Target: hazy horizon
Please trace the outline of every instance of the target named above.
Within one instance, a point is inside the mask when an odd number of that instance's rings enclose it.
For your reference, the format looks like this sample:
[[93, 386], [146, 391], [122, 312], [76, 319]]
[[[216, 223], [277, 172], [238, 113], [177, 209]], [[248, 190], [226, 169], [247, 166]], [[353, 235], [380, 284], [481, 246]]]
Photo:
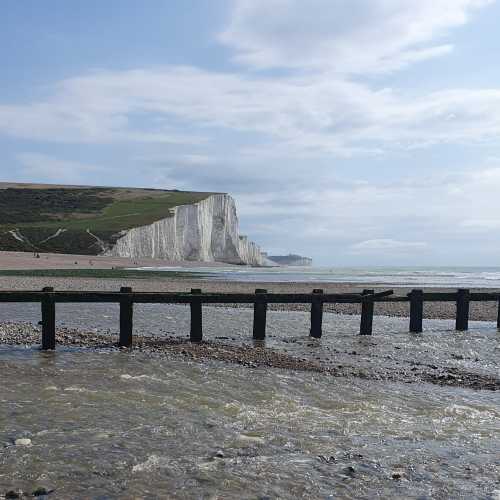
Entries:
[[0, 76], [0, 181], [97, 185], [228, 192], [236, 199], [242, 231], [270, 254], [296, 253], [313, 258], [317, 266], [495, 266], [500, 264], [500, 67], [494, 62], [500, 48], [497, 25], [500, 14], [499, 0], [354, 0], [348, 3], [338, 0], [197, 0], [176, 1], [90, 0], [83, 3], [4, 0], [0, 8], [0, 56], [5, 69]]

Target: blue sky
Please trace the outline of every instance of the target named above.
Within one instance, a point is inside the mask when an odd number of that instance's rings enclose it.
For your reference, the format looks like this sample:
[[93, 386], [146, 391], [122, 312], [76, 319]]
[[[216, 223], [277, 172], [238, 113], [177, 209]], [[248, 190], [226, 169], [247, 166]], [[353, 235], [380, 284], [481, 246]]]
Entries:
[[313, 257], [319, 265], [500, 265], [500, 65], [496, 64], [500, 50], [500, 2], [493, 0], [200, 0], [88, 0], [84, 2], [61, 0], [3, 0], [0, 7], [0, 180], [156, 187], [229, 192], [238, 200], [241, 230], [271, 253], [298, 252]]

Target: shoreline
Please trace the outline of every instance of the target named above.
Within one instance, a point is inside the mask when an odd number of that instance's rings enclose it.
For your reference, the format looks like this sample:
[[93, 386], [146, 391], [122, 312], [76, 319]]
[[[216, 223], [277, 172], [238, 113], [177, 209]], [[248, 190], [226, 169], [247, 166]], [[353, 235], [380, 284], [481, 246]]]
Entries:
[[[31, 252], [0, 251], [0, 270], [22, 270], [73, 269], [77, 270], [98, 269], [134, 268], [151, 267], [168, 267], [191, 268], [205, 267], [210, 268], [231, 267], [238, 268], [242, 266], [217, 262], [173, 261], [149, 258], [139, 258], [139, 259], [98, 255], [87, 255]], [[39, 254], [39, 258], [34, 257]]]
[[[187, 338], [170, 335], [161, 338], [148, 335], [135, 335], [133, 348], [122, 348], [118, 346], [116, 336], [64, 327], [56, 330], [57, 345], [69, 348], [82, 348], [96, 351], [103, 350], [128, 353], [140, 352], [150, 359], [159, 356], [169, 359], [182, 360], [199, 363], [212, 362], [220, 362], [240, 365], [250, 369], [268, 368], [312, 372], [328, 376], [410, 384], [421, 383], [429, 383], [434, 385], [477, 390], [496, 391], [500, 390], [500, 378], [490, 375], [472, 372], [455, 366], [429, 364], [399, 359], [395, 366], [388, 366], [381, 363], [368, 364], [362, 363], [357, 352], [333, 350], [334, 361], [322, 361], [312, 358], [294, 356], [274, 348], [267, 348], [264, 343], [248, 345], [236, 345], [211, 340], [193, 343]], [[40, 329], [29, 323], [0, 322], [0, 346], [28, 346], [34, 348], [40, 345]], [[320, 347], [322, 342], [311, 339], [311, 347]], [[44, 355], [52, 355], [56, 353], [45, 352]], [[374, 362], [380, 356], [374, 355]]]

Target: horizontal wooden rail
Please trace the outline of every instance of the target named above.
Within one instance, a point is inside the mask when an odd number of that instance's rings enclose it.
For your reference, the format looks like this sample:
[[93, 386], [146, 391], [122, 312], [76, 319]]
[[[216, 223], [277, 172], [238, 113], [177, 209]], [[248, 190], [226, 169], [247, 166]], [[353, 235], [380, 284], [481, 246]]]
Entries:
[[130, 287], [122, 287], [119, 292], [88, 291], [55, 291], [51, 288], [45, 288], [41, 291], [0, 291], [0, 303], [40, 303], [42, 315], [42, 350], [54, 349], [56, 344], [55, 333], [55, 303], [116, 303], [120, 305], [120, 330], [119, 345], [123, 347], [131, 347], [133, 342], [133, 312], [134, 304], [190, 304], [191, 320], [190, 339], [194, 342], [201, 342], [203, 338], [202, 331], [202, 304], [254, 304], [253, 338], [259, 341], [265, 339], [268, 304], [290, 303], [297, 304], [311, 304], [311, 321], [310, 336], [316, 338], [322, 337], [323, 304], [361, 304], [361, 314], [360, 335], [372, 335], [375, 303], [408, 302], [410, 305], [410, 332], [421, 333], [425, 302], [456, 302], [456, 330], [468, 330], [470, 301], [494, 301], [499, 305], [497, 325], [500, 330], [500, 292], [471, 292], [467, 289], [461, 289], [454, 292], [424, 292], [420, 290], [414, 290], [405, 296], [393, 296], [393, 289], [377, 292], [373, 290], [365, 290], [361, 293], [325, 293], [321, 290], [315, 290], [311, 293], [271, 293], [266, 290], [257, 289], [255, 293], [203, 293], [198, 289], [192, 289], [190, 293], [134, 292]]
[[[366, 300], [379, 300], [386, 299], [394, 292], [390, 290], [369, 295], [355, 294], [322, 294], [314, 297], [310, 294], [300, 293], [293, 294], [289, 293], [261, 293], [257, 294], [243, 293], [203, 293], [198, 296], [188, 293], [133, 292], [111, 292], [89, 291], [82, 292], [66, 291], [56, 291], [52, 293], [54, 302], [67, 303], [90, 303], [94, 302], [115, 303], [120, 303], [124, 296], [128, 294], [134, 303], [172, 303], [189, 304], [193, 302], [212, 303], [246, 303], [253, 304], [257, 302], [264, 303], [311, 303], [318, 300], [324, 303], [360, 303]], [[0, 302], [41, 302], [44, 296], [44, 292], [32, 291], [0, 291]], [[404, 297], [399, 297], [398, 300], [409, 300]]]

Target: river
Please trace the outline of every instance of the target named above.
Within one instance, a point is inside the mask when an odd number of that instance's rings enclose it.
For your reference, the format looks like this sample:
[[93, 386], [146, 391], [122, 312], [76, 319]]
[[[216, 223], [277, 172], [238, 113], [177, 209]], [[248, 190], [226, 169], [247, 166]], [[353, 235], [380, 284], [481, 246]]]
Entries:
[[[418, 383], [331, 376], [327, 374], [269, 368], [251, 368], [217, 361], [173, 359], [141, 352], [59, 347], [55, 353], [43, 353], [31, 346], [1, 346], [0, 351], [0, 491], [19, 490], [30, 493], [40, 486], [53, 491], [47, 498], [198, 498], [202, 499], [313, 498], [472, 498], [497, 499], [500, 491], [500, 404], [498, 392]], [[424, 334], [408, 334], [406, 319], [375, 317], [374, 337], [359, 337], [359, 317], [325, 314], [324, 339], [313, 343], [307, 336], [308, 316], [305, 312], [269, 312], [268, 348], [333, 365], [348, 362], [375, 369], [409, 368], [414, 361], [450, 365], [471, 372], [499, 376], [499, 336], [493, 323], [472, 321], [469, 332], [454, 333], [451, 320], [426, 320]], [[251, 310], [206, 307], [204, 313], [206, 339], [231, 344], [251, 344]], [[136, 306], [136, 334], [143, 332], [187, 336], [189, 313], [184, 306]], [[59, 325], [116, 332], [118, 308], [96, 305], [58, 306]], [[3, 305], [0, 309], [0, 319], [38, 321], [39, 309], [30, 305]], [[31, 446], [15, 446], [15, 439], [30, 438]]]

